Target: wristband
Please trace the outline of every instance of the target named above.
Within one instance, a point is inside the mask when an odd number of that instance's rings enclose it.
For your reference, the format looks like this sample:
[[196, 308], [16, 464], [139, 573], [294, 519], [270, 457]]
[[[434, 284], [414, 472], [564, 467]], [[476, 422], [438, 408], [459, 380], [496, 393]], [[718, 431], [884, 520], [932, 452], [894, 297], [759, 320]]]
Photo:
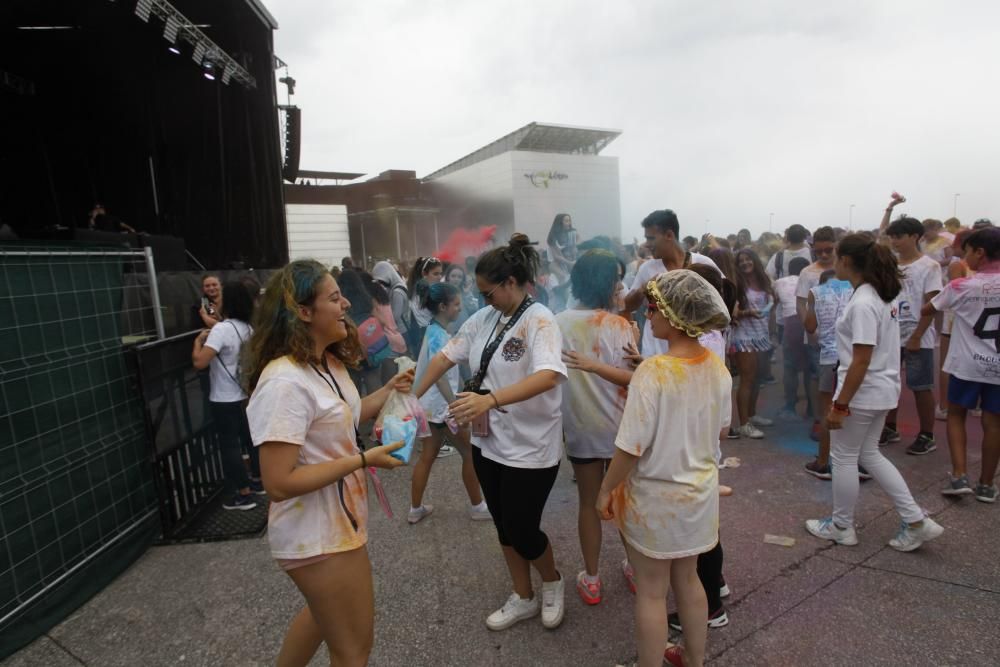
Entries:
[[497, 411], [502, 413], [506, 413], [506, 411], [500, 406], [497, 398], [493, 392], [491, 392], [488, 394], [492, 397]]
[[838, 412], [843, 414], [850, 417], [851, 413], [849, 405], [841, 403], [833, 402], [833, 409]]
[[363, 470], [368, 467], [367, 465], [365, 453], [362, 449], [359, 453], [361, 458], [362, 466], [361, 464], [361, 469]]

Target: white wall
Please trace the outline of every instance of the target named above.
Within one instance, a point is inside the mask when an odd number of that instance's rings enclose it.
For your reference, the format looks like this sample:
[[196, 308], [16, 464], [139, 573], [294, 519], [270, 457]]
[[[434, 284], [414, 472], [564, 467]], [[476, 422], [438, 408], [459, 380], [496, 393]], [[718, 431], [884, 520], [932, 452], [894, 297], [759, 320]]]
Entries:
[[347, 207], [342, 205], [286, 204], [286, 219], [290, 260], [306, 258], [315, 259], [329, 266], [340, 264], [342, 258], [351, 255], [347, 221]]
[[618, 158], [592, 155], [572, 155], [517, 151], [508, 154], [512, 156], [513, 190], [516, 231], [526, 233], [543, 246], [556, 213], [569, 213], [582, 241], [600, 235], [619, 237], [621, 233], [621, 221]]

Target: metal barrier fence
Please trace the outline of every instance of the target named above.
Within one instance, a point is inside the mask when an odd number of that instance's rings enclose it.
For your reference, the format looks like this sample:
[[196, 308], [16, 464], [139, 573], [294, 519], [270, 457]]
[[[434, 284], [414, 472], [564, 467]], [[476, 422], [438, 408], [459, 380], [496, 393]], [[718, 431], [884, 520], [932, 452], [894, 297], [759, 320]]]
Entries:
[[139, 386], [146, 412], [147, 438], [150, 449], [159, 501], [159, 511], [163, 540], [170, 541], [182, 538], [185, 529], [198, 512], [222, 488], [223, 472], [216, 434], [208, 409], [209, 386], [205, 373], [199, 373], [191, 366], [191, 348], [198, 331], [193, 331], [136, 347], [135, 353]]
[[162, 330], [155, 291], [147, 296], [136, 292], [156, 284], [151, 255], [118, 249], [40, 246], [13, 243], [0, 245], [0, 658], [44, 632], [114, 578], [146, 549], [155, 535], [157, 507], [153, 475], [148, 461], [143, 411], [124, 346], [156, 337]]

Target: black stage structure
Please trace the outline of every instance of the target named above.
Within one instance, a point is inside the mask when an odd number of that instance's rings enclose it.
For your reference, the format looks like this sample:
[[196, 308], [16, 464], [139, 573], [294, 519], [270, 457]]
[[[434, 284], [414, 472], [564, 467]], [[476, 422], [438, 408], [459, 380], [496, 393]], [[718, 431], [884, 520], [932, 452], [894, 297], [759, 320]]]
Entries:
[[[260, 532], [267, 518], [264, 506], [237, 527], [220, 527], [211, 519], [222, 485], [215, 428], [207, 411], [206, 382], [190, 368], [191, 327], [187, 322], [198, 279], [179, 267], [161, 266], [181, 242], [208, 269], [253, 269], [258, 280], [288, 260], [272, 33], [277, 24], [257, 0], [5, 0], [0, 3], [0, 602], [0, 659], [40, 636], [109, 583], [156, 541], [202, 540]], [[88, 214], [95, 203], [139, 234], [87, 230]], [[161, 272], [150, 272], [137, 245], [151, 249]], [[151, 304], [129, 300], [148, 291], [166, 297]], [[150, 313], [157, 310], [170, 317], [151, 332]], [[168, 297], [174, 291], [183, 296], [171, 309]], [[204, 77], [211, 56], [214, 80]]]
[[96, 202], [138, 231], [181, 238], [200, 263], [215, 270], [239, 263], [246, 267], [274, 268], [288, 261], [282, 192], [282, 158], [279, 137], [272, 32], [277, 25], [258, 0], [171, 0], [171, 5], [253, 77], [252, 86], [233, 79], [223, 85], [221, 67], [214, 80], [205, 79], [201, 64], [192, 61], [192, 45], [176, 39], [177, 54], [170, 51], [155, 0], [138, 0], [153, 10], [148, 22], [138, 17], [136, 0], [5, 0], [0, 10], [0, 219], [23, 238], [36, 238], [58, 227], [71, 228], [87, 225], [88, 212]]

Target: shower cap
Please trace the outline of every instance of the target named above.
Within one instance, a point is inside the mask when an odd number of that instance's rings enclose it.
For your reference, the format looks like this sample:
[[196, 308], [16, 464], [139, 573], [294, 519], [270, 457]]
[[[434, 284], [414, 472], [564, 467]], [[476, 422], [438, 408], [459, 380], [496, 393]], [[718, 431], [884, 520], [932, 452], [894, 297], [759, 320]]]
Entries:
[[655, 304], [659, 312], [675, 327], [693, 337], [697, 337], [711, 330], [723, 329], [731, 322], [728, 311], [719, 292], [703, 278], [692, 271], [680, 269], [664, 273], [647, 283], [646, 292], [651, 303]]

